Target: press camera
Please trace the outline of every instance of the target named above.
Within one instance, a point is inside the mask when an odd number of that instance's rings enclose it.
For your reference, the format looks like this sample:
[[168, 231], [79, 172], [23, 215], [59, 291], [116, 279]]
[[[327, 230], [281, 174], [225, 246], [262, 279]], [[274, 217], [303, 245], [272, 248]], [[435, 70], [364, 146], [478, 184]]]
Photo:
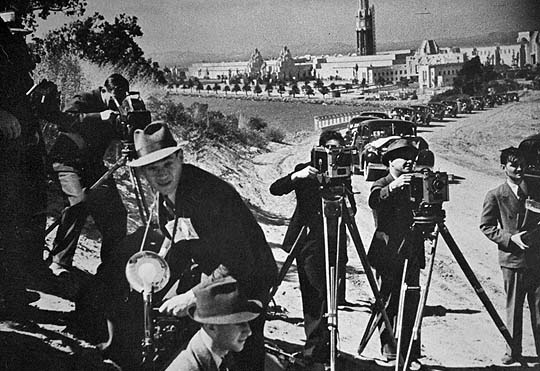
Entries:
[[317, 146], [312, 149], [311, 158], [312, 166], [316, 168], [324, 178], [332, 179], [341, 178], [346, 178], [351, 176], [354, 165], [353, 157], [358, 155], [356, 147], [352, 146], [341, 146], [328, 148], [323, 146]]
[[129, 143], [133, 143], [133, 134], [136, 129], [144, 129], [151, 121], [151, 113], [147, 110], [139, 92], [129, 92], [122, 102], [121, 104], [117, 104], [118, 106], [119, 115], [116, 119], [116, 128], [121, 138]]

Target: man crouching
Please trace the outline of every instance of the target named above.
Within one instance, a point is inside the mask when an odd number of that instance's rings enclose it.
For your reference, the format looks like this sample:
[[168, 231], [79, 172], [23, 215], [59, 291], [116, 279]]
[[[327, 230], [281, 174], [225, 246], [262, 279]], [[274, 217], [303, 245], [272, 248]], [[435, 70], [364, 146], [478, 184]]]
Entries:
[[[195, 166], [183, 163], [183, 153], [166, 124], [158, 121], [150, 124], [143, 130], [135, 130], [134, 135], [134, 144], [139, 158], [129, 163], [131, 167], [141, 168], [143, 174], [151, 185], [158, 193], [158, 217], [161, 231], [167, 237], [161, 251], [167, 255], [168, 264], [182, 271], [193, 262], [197, 263], [202, 273], [209, 275], [222, 265], [232, 277], [237, 280], [240, 293], [245, 297], [267, 303], [270, 288], [276, 280], [277, 268], [273, 255], [262, 230], [241, 197], [231, 185], [215, 176]], [[263, 335], [265, 316], [259, 316], [250, 323], [253, 334], [247, 341], [243, 351], [234, 355], [238, 370], [260, 371], [264, 370], [264, 339]], [[179, 316], [187, 315], [187, 310], [195, 301], [193, 289], [167, 300], [160, 308], [160, 312]]]

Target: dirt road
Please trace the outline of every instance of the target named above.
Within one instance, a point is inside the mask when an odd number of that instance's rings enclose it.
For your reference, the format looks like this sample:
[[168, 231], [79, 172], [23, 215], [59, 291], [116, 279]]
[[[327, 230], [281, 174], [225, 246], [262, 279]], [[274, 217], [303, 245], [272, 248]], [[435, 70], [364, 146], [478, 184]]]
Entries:
[[[453, 369], [465, 369], [480, 368], [499, 364], [505, 348], [505, 341], [467, 280], [442, 238], [440, 237], [435, 259], [435, 268], [422, 328], [422, 345], [423, 363]], [[461, 180], [459, 184], [452, 184], [450, 190], [451, 201], [444, 204], [447, 216], [446, 225], [500, 315], [504, 319], [504, 294], [502, 290], [502, 278], [497, 261], [497, 246], [485, 238], [478, 228], [483, 199], [487, 191], [503, 181], [502, 176], [491, 176], [437, 157], [436, 169], [457, 175]], [[349, 244], [349, 254], [347, 299], [354, 304], [339, 311], [339, 328], [340, 350], [355, 355], [369, 316], [367, 305], [372, 296], [354, 246]], [[274, 180], [291, 171], [296, 163], [303, 162], [309, 158], [309, 151], [318, 138], [316, 134], [307, 135], [299, 141], [289, 145], [275, 145], [270, 153], [260, 155], [255, 158], [255, 178], [267, 187]], [[297, 275], [293, 265], [276, 295], [276, 303], [288, 310], [288, 321], [275, 320], [268, 322], [267, 333], [269, 337], [301, 344], [304, 338], [301, 322], [302, 313]], [[461, 127], [472, 127], [481, 125], [483, 121], [495, 117], [504, 122], [524, 108], [516, 104], [463, 116], [459, 119], [437, 125], [420, 133], [429, 142], [447, 138], [444, 133], [453, 133]], [[353, 176], [353, 183], [359, 208], [356, 219], [363, 243], [368, 248], [373, 232], [373, 222], [371, 212], [366, 204], [370, 183], [366, 182], [359, 176]], [[291, 217], [295, 204], [294, 196], [273, 197], [268, 194], [264, 195], [264, 189], [259, 193], [265, 196], [260, 200], [262, 209], [272, 210], [277, 221]], [[523, 351], [525, 356], [535, 356], [535, 351], [527, 309], [525, 313]], [[280, 245], [287, 226], [264, 224], [267, 237], [272, 244]], [[378, 336], [374, 336], [362, 356], [367, 359], [379, 357]], [[274, 249], [277, 260], [283, 262], [286, 256], [280, 249]], [[499, 143], [498, 148], [503, 148], [507, 143]]]

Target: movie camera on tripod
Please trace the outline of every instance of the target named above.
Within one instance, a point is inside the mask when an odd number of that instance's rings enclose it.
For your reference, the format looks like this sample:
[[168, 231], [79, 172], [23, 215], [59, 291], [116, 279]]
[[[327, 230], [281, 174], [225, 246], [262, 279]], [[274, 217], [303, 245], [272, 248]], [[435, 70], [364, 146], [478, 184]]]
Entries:
[[120, 103], [115, 99], [119, 114], [116, 118], [115, 126], [120, 138], [128, 143], [133, 143], [133, 134], [136, 129], [144, 129], [151, 121], [151, 113], [147, 110], [143, 100], [142, 99], [139, 92], [133, 91], [128, 93], [121, 103]]
[[317, 169], [322, 177], [327, 180], [346, 178], [351, 176], [353, 169], [353, 158], [359, 154], [355, 146], [339, 146], [331, 147], [317, 146], [312, 149], [311, 158], [312, 166]]
[[416, 222], [433, 222], [435, 218], [440, 217], [444, 218], [444, 211], [442, 207], [443, 202], [449, 201], [449, 181], [447, 172], [433, 171], [429, 169], [425, 169], [420, 172], [412, 174], [410, 185], [408, 189], [410, 201], [416, 206], [413, 209], [414, 218]]

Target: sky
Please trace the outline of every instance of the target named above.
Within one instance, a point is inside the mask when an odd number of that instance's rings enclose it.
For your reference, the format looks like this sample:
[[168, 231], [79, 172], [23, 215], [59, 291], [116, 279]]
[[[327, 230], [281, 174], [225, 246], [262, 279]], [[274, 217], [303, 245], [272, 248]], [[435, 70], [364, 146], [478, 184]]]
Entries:
[[[111, 23], [114, 16], [123, 13], [136, 16], [145, 36], [136, 40], [147, 54], [180, 50], [201, 53], [222, 53], [228, 51], [252, 50], [257, 48], [263, 52], [275, 52], [276, 46], [340, 43], [356, 45], [355, 26], [355, 17], [360, 0], [88, 0], [86, 16], [100, 11]], [[540, 30], [540, 0], [371, 0], [370, 4], [375, 6], [376, 43], [470, 36], [499, 31]], [[70, 20], [65, 16], [54, 16], [49, 20], [41, 22], [38, 35]]]

